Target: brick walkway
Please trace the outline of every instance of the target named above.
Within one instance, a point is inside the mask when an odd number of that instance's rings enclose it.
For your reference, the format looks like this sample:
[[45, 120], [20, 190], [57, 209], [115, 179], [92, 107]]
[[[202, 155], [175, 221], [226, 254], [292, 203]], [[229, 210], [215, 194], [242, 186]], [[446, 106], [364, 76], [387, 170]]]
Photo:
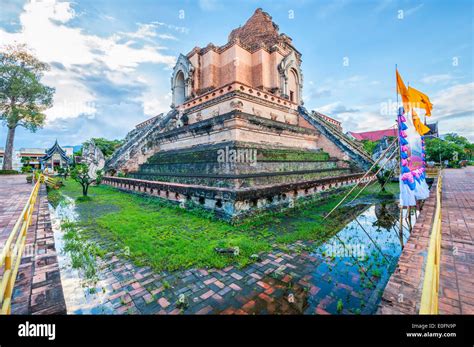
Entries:
[[[66, 311], [54, 241], [46, 193], [46, 188], [42, 185], [32, 218], [31, 224], [28, 230], [25, 248], [15, 284], [12, 303], [12, 314], [59, 314], [66, 313]], [[0, 248], [3, 246], [16, 221], [28, 199], [33, 187], [31, 184], [27, 184], [24, 175], [0, 176]]]
[[[469, 167], [464, 169], [445, 169], [443, 180], [442, 213], [442, 237], [439, 314], [474, 314], [474, 167]], [[418, 314], [419, 310], [424, 276], [424, 271], [435, 206], [435, 194], [432, 193], [430, 197], [425, 203], [424, 208], [401, 255], [397, 268], [391, 277], [384, 292], [378, 313], [383, 314]]]
[[474, 314], [474, 187], [474, 167], [468, 167], [462, 170], [456, 169], [445, 169], [442, 202], [442, 247], [439, 308], [440, 314]]
[[[89, 303], [77, 305], [67, 303], [69, 314], [242, 314], [335, 314], [338, 298], [344, 298], [345, 302], [361, 302], [363, 307], [361, 313], [370, 314], [378, 297], [377, 288], [358, 290], [361, 279], [357, 274], [351, 274], [350, 280], [338, 282], [337, 274], [329, 272], [330, 267], [335, 266], [328, 257], [323, 257], [302, 249], [316, 247], [310, 242], [299, 241], [288, 247], [286, 252], [278, 251], [262, 254], [260, 261], [241, 269], [231, 266], [221, 269], [191, 269], [183, 271], [155, 273], [150, 267], [138, 266], [112, 253], [107, 254], [99, 267], [103, 270], [91, 296], [89, 288], [76, 289], [75, 294], [82, 292], [91, 299]], [[341, 314], [355, 314], [350, 310], [344, 308]], [[180, 297], [184, 298], [184, 306], [180, 302]], [[100, 298], [95, 301], [92, 296]], [[69, 292], [65, 297], [69, 300]]]
[[5, 243], [8, 236], [27, 201], [32, 190], [33, 186], [26, 183], [25, 175], [0, 175], [0, 248], [2, 248]]
[[[389, 277], [389, 267], [377, 250], [381, 249], [390, 260], [397, 261], [400, 250], [399, 237], [390, 230], [383, 230], [373, 224], [378, 219], [369, 208], [360, 220], [377, 240], [380, 249], [367, 245], [359, 260], [349, 256], [332, 256], [328, 247], [309, 241], [298, 241], [280, 250], [275, 244], [272, 252], [261, 252], [256, 262], [244, 267], [228, 266], [222, 269], [209, 269], [195, 268], [170, 272], [164, 271], [156, 272], [150, 267], [136, 265], [114, 245], [100, 244], [105, 241], [98, 239], [93, 242], [103, 245], [105, 249], [116, 249], [97, 259], [97, 282], [85, 280], [70, 267], [67, 253], [61, 253], [59, 258], [68, 314], [301, 314], [373, 314], [377, 308], [380, 295]], [[363, 231], [355, 232], [355, 222], [351, 222], [337, 236], [351, 245], [368, 242]], [[62, 207], [52, 214], [53, 227], [56, 231], [57, 245], [61, 249], [60, 219], [66, 214]]]

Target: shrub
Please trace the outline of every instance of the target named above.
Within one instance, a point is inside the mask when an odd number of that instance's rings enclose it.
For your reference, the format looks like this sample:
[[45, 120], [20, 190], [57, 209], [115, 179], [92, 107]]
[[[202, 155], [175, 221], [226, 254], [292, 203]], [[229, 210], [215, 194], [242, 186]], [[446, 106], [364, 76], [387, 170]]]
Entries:
[[0, 175], [6, 175], [19, 174], [19, 172], [15, 170], [0, 170]]
[[33, 169], [30, 165], [26, 165], [27, 166], [23, 166], [21, 169], [21, 172], [24, 173], [30, 173], [34, 170]]

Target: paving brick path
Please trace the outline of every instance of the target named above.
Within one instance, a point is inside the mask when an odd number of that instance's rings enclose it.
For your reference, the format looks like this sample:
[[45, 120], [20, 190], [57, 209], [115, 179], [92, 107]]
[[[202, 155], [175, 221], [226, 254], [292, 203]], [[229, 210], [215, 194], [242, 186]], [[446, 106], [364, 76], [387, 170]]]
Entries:
[[26, 183], [25, 175], [0, 175], [0, 247], [2, 249], [16, 221], [27, 201], [32, 190], [33, 186]]
[[[358, 275], [352, 274], [352, 285], [338, 282], [328, 270], [332, 266], [329, 259], [304, 250], [316, 247], [310, 242], [297, 242], [285, 250], [262, 254], [260, 261], [241, 269], [231, 266], [221, 269], [193, 269], [168, 273], [156, 273], [151, 268], [136, 266], [119, 256], [109, 253], [103, 257], [100, 278], [93, 292], [100, 297], [100, 304], [86, 305], [82, 303], [76, 307], [68, 304], [68, 314], [75, 314], [204, 314], [331, 314], [327, 311], [335, 311], [338, 299], [342, 297], [367, 303], [367, 309], [373, 309], [373, 301], [377, 299], [376, 291], [368, 289], [361, 291], [355, 289], [360, 280]], [[88, 289], [83, 288], [84, 294], [88, 296]], [[184, 307], [180, 302], [180, 297], [184, 298]], [[320, 278], [320, 282], [315, 284], [315, 277]], [[345, 308], [341, 313], [351, 313]]]
[[464, 169], [445, 169], [442, 202], [442, 242], [439, 308], [440, 314], [474, 314], [474, 187], [474, 167], [468, 167]]
[[[20, 265], [13, 293], [12, 308], [12, 314], [58, 314], [67, 313], [63, 295], [53, 233], [51, 227], [50, 217], [46, 192], [46, 188], [42, 185], [35, 207], [31, 224], [27, 232], [27, 237], [24, 254]], [[25, 175], [17, 175], [13, 176], [0, 176], [0, 249], [2, 248], [17, 219], [25, 205], [32, 190], [33, 186], [26, 183]]]
[[[377, 250], [366, 245], [366, 258], [356, 260], [349, 256], [332, 256], [325, 252], [326, 248], [310, 241], [298, 241], [280, 250], [275, 244], [272, 252], [262, 252], [256, 262], [242, 268], [233, 265], [220, 269], [201, 269], [197, 268], [167, 272], [157, 272], [149, 267], [136, 265], [112, 245], [103, 248], [115, 250], [98, 259], [97, 268], [98, 282], [81, 281], [81, 277], [67, 265], [67, 253], [60, 256], [63, 285], [69, 314], [337, 314], [372, 314], [377, 308], [379, 298], [388, 278], [389, 274], [370, 275], [371, 271], [379, 266], [386, 269], [387, 265], [377, 265], [382, 259], [381, 254], [371, 255]], [[381, 237], [382, 232], [372, 225], [374, 220], [369, 218], [363, 221], [367, 227], [371, 226], [380, 237], [378, 241], [388, 257], [398, 256], [399, 242], [398, 237], [390, 230], [385, 231], [386, 237]], [[340, 237], [353, 244], [357, 244], [366, 239], [351, 238], [355, 235], [354, 227], [349, 227]], [[59, 218], [64, 214], [53, 212], [53, 225], [60, 227]], [[56, 236], [60, 241], [62, 231], [58, 230]], [[370, 273], [367, 278], [363, 272]]]
[[[463, 169], [445, 169], [443, 179], [442, 212], [442, 233], [439, 310], [439, 314], [474, 314], [474, 167], [468, 167]], [[400, 257], [398, 266], [386, 287], [378, 312], [382, 314], [418, 314], [419, 310], [422, 290], [427, 253], [435, 207], [435, 194], [432, 193], [430, 197], [426, 202], [423, 210]]]

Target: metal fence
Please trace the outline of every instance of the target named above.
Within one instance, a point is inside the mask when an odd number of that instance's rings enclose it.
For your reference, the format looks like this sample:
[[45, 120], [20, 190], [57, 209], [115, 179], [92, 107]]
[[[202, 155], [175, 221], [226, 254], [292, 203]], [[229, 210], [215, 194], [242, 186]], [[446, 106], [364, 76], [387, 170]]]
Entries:
[[438, 314], [439, 279], [441, 250], [441, 208], [442, 186], [442, 171], [439, 171], [436, 194], [436, 206], [430, 239], [427, 261], [425, 268], [425, 273], [421, 301], [419, 314]]
[[1, 251], [0, 258], [0, 269], [3, 269], [3, 273], [0, 284], [0, 314], [11, 314], [11, 305], [12, 295], [19, 267], [25, 246], [28, 229], [31, 223], [32, 217], [40, 186], [44, 179], [42, 174], [36, 182], [27, 202], [7, 239], [6, 243]]

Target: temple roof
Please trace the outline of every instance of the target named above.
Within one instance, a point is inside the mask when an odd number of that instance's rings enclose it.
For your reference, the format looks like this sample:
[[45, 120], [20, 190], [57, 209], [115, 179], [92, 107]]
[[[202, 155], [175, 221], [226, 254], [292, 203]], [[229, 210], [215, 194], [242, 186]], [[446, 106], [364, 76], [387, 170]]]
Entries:
[[291, 38], [290, 38], [284, 34], [279, 34], [279, 27], [272, 21], [272, 17], [266, 12], [265, 12], [260, 8], [258, 8], [242, 27], [237, 28], [232, 31], [229, 36], [229, 42], [236, 40], [253, 49], [261, 47], [271, 48], [271, 47], [280, 42], [284, 41], [291, 45]]
[[378, 141], [384, 137], [385, 136], [396, 137], [397, 135], [397, 129], [387, 129], [385, 130], [380, 130], [355, 133], [357, 132], [347, 132], [351, 135], [357, 140], [361, 141], [363, 140]]
[[57, 152], [58, 153], [61, 155], [62, 159], [69, 163], [71, 162], [71, 160], [67, 155], [65, 151], [61, 148], [56, 140], [54, 144], [51, 148], [47, 150], [45, 155], [39, 159], [42, 161], [44, 161], [50, 159], [53, 155], [53, 154]]
[[424, 136], [430, 136], [439, 137], [438, 130], [438, 122], [434, 122], [436, 123], [424, 124], [430, 128], [430, 131]]

